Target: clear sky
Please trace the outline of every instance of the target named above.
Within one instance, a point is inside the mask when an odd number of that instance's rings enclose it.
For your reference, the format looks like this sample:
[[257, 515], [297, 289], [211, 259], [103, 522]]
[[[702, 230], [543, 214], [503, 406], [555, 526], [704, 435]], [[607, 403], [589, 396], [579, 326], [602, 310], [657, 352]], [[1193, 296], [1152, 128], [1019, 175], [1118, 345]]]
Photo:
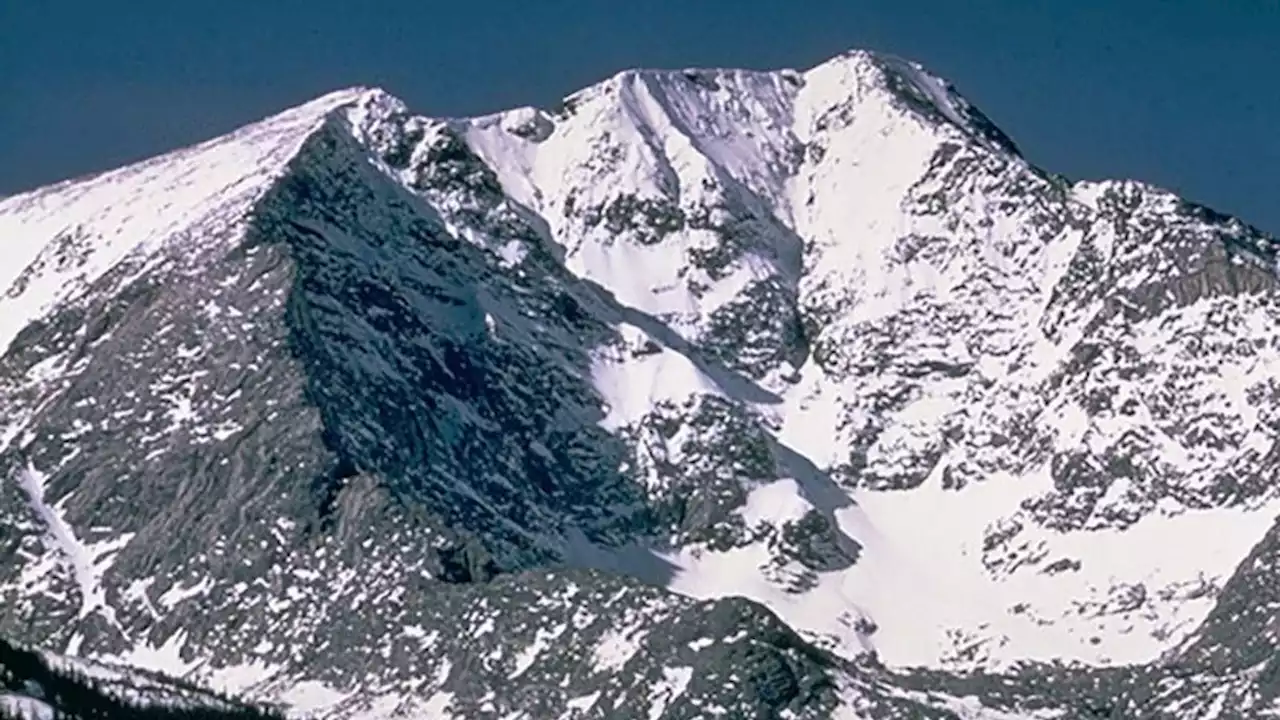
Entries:
[[629, 0], [485, 0], [481, 1], [303, 0], [0, 0], [0, 195], [118, 165], [204, 139], [335, 88], [378, 84], [426, 115], [476, 114], [524, 104], [543, 105], [625, 67], [807, 67], [850, 48], [863, 47], [908, 56], [948, 79], [1013, 137], [1035, 163], [1076, 178], [1133, 177], [1166, 187], [1279, 234], [1280, 230], [1280, 0]]

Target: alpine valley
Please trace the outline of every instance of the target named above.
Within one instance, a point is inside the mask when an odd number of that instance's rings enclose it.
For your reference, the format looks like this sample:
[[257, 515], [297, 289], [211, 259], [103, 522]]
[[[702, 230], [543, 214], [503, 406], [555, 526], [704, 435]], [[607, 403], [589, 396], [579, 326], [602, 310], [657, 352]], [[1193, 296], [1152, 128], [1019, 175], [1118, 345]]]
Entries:
[[0, 665], [0, 710], [29, 717], [86, 717], [40, 681], [59, 667], [110, 680], [94, 692], [206, 717], [431, 718], [693, 718], [1236, 719], [1280, 716], [1280, 299], [1276, 240], [1242, 222], [1137, 181], [1076, 182], [1041, 169], [947, 82], [906, 60], [855, 50], [807, 71], [628, 71], [565, 98], [560, 106], [460, 119], [425, 118], [377, 88], [336, 92], [205, 143], [120, 169], [0, 200], [0, 637], [14, 644]]

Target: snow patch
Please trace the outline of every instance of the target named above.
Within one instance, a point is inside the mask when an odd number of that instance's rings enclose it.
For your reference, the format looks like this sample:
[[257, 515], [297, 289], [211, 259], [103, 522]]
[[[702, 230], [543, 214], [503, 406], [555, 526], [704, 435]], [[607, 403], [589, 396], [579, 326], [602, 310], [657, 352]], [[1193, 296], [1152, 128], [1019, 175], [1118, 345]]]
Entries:
[[680, 402], [690, 397], [703, 394], [721, 395], [720, 388], [685, 355], [660, 345], [640, 329], [623, 323], [619, 328], [625, 340], [625, 350], [610, 349], [598, 351], [592, 363], [593, 383], [606, 402], [607, 414], [600, 424], [609, 429], [617, 429], [638, 422], [660, 402]]
[[5, 261], [0, 267], [0, 351], [6, 350], [17, 333], [60, 302], [79, 293], [125, 261], [150, 255], [168, 242], [180, 241], [197, 234], [204, 249], [215, 241], [228, 248], [244, 234], [243, 217], [285, 169], [302, 144], [334, 109], [353, 102], [367, 91], [351, 90], [334, 93], [210, 141], [88, 179], [71, 181], [0, 200], [0, 235]]
[[293, 684], [279, 695], [279, 701], [289, 706], [291, 714], [307, 716], [324, 715], [330, 710], [335, 708], [351, 697], [351, 693], [345, 693], [337, 690], [322, 682], [311, 680], [304, 680]]
[[158, 598], [158, 603], [167, 609], [171, 609], [185, 600], [207, 594], [213, 587], [213, 582], [210, 578], [206, 577], [186, 588], [180, 583], [176, 583], [172, 586]]
[[602, 672], [615, 672], [621, 670], [627, 663], [641, 648], [647, 632], [640, 628], [632, 627], [619, 630], [611, 630], [605, 633], [595, 647], [593, 654], [594, 665], [596, 670]]
[[113, 607], [108, 604], [102, 578], [113, 562], [115, 555], [133, 536], [125, 534], [110, 541], [87, 545], [81, 542], [58, 508], [48, 504], [45, 497], [47, 476], [28, 463], [27, 467], [19, 473], [18, 484], [26, 495], [31, 509], [46, 528], [45, 540], [48, 551], [61, 557], [65, 568], [70, 572], [79, 591], [81, 606], [77, 617], [83, 619], [96, 612], [101, 614], [114, 626], [119, 626]]
[[648, 715], [649, 720], [658, 720], [663, 716], [670, 704], [685, 692], [693, 676], [693, 668], [683, 666], [671, 668], [663, 668], [663, 679], [655, 684], [649, 696], [650, 703]]

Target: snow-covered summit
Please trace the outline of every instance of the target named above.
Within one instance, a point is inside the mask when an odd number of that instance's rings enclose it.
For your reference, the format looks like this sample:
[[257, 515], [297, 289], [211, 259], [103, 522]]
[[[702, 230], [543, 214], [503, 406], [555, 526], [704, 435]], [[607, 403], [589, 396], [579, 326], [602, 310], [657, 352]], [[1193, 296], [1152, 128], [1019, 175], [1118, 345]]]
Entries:
[[0, 200], [0, 246], [6, 260], [0, 267], [0, 347], [6, 347], [23, 327], [58, 302], [74, 296], [108, 272], [123, 265], [145, 266], [158, 250], [175, 242], [186, 243], [191, 254], [226, 246], [240, 239], [246, 214], [291, 161], [303, 141], [337, 108], [386, 97], [385, 93], [371, 88], [353, 88], [331, 93], [218, 138], [86, 179], [72, 180]]

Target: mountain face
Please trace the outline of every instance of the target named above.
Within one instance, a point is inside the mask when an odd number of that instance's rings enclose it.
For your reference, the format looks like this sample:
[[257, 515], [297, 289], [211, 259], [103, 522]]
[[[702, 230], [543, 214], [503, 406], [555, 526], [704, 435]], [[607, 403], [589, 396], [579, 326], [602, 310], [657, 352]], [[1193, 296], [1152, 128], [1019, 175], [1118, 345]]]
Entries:
[[1280, 331], [1274, 237], [1140, 182], [1074, 182], [1042, 171], [948, 83], [899, 58], [854, 51], [807, 71], [629, 71], [568, 97], [556, 110], [525, 108], [469, 120], [420, 117], [379, 89], [343, 90], [188, 150], [0, 201], [0, 636], [70, 655], [137, 666], [324, 718], [1255, 718], [1280, 710], [1277, 614]]

